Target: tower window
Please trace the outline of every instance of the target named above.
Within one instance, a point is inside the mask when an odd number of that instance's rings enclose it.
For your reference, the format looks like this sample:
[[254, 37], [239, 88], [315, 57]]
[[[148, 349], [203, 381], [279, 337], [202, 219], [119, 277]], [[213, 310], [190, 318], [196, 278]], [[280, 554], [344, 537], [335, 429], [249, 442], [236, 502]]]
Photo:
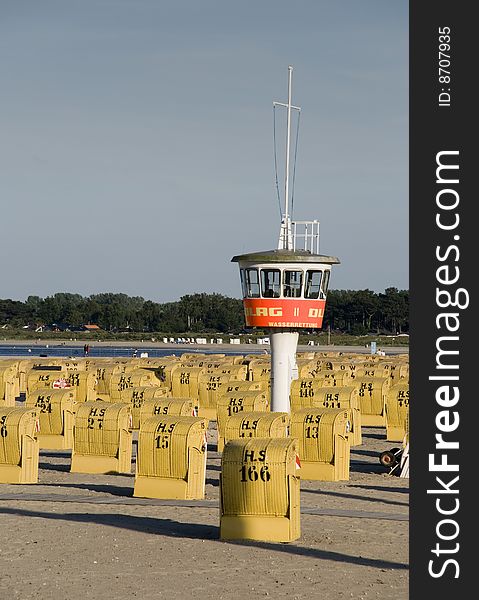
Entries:
[[258, 271], [259, 270], [252, 268], [241, 270], [245, 272], [242, 277], [243, 292], [245, 298], [260, 298], [260, 291]]
[[285, 270], [283, 274], [283, 296], [296, 298], [301, 297], [302, 289], [302, 285], [303, 271], [297, 271]]
[[276, 298], [280, 297], [280, 277], [281, 273], [279, 269], [261, 269], [261, 291], [263, 297]]
[[322, 275], [322, 271], [308, 270], [306, 274], [305, 293], [305, 298], [312, 299], [318, 299], [320, 296], [320, 291]]
[[322, 293], [324, 298], [326, 297], [329, 285], [330, 274], [330, 270], [325, 270], [322, 285]]

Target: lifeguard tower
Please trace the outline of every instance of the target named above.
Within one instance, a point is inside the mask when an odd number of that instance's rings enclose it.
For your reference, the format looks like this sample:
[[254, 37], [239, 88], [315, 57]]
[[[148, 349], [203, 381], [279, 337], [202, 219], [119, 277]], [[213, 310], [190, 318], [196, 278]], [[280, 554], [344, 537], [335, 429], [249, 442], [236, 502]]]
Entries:
[[285, 184], [284, 193], [284, 211], [282, 215], [278, 245], [277, 249], [234, 256], [231, 261], [239, 263], [246, 327], [265, 329], [269, 332], [271, 352], [271, 411], [290, 412], [290, 382], [298, 377], [296, 358], [299, 330], [321, 329], [324, 313], [332, 264], [340, 264], [337, 257], [319, 254], [319, 221], [293, 221], [289, 209], [289, 174], [291, 127], [291, 111], [301, 109], [291, 104], [292, 65], [288, 70], [288, 104], [276, 102], [272, 104], [287, 107]]

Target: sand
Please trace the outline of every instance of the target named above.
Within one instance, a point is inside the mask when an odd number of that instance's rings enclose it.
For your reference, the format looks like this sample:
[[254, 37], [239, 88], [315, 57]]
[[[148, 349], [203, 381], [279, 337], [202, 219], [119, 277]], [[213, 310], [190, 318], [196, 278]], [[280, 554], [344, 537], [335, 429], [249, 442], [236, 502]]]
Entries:
[[280, 543], [243, 541], [229, 542], [219, 540], [219, 507], [218, 503], [220, 459], [215, 447], [216, 429], [210, 424], [205, 500], [173, 501], [133, 498], [135, 460], [130, 475], [73, 474], [69, 472], [71, 455], [68, 451], [40, 451], [39, 483], [28, 485], [0, 484], [1, 537], [0, 548], [0, 599], [80, 600], [95, 599], [214, 599], [235, 600], [240, 598], [339, 599], [361, 599], [402, 600], [408, 598], [408, 503], [409, 479], [389, 475], [378, 461], [379, 452], [400, 444], [385, 441], [385, 428], [363, 428], [363, 445], [351, 448], [351, 480], [342, 482], [301, 481], [301, 537], [294, 542]]

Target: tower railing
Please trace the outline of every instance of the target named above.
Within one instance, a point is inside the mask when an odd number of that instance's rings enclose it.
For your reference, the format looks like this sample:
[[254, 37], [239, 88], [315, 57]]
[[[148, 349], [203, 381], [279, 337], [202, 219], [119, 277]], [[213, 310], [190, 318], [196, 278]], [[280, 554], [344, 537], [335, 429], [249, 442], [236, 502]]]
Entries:
[[303, 250], [311, 252], [313, 254], [319, 254], [320, 244], [320, 223], [317, 219], [312, 221], [291, 221], [292, 231], [292, 238], [293, 250]]

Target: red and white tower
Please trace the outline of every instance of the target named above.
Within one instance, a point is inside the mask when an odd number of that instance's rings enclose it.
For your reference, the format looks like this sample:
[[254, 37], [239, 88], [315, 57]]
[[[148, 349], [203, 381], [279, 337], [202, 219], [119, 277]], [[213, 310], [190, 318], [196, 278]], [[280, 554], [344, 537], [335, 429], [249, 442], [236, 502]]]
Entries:
[[278, 249], [250, 253], [233, 257], [231, 261], [239, 263], [246, 327], [259, 328], [269, 331], [271, 351], [271, 411], [290, 412], [290, 382], [298, 377], [296, 358], [299, 331], [306, 329], [321, 329], [323, 320], [331, 269], [332, 265], [340, 262], [337, 257], [322, 255], [319, 251], [319, 221], [293, 221], [289, 211], [289, 179], [291, 111], [301, 109], [292, 105], [291, 98], [292, 67], [288, 66], [288, 103], [273, 103], [287, 108], [287, 122], [284, 209], [281, 220]]

